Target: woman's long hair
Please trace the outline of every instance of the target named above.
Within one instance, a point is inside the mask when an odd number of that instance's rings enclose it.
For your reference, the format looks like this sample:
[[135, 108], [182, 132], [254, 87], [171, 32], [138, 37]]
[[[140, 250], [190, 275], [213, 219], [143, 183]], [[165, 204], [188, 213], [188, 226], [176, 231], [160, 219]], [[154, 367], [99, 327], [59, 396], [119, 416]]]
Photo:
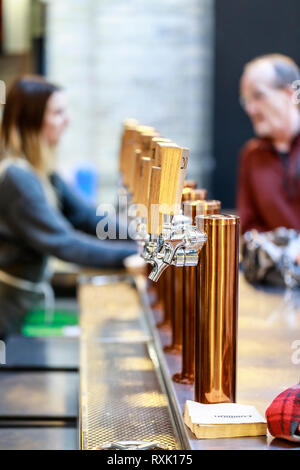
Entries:
[[47, 145], [42, 138], [41, 133], [47, 101], [54, 92], [61, 90], [58, 86], [50, 83], [44, 78], [40, 76], [33, 75], [21, 77], [14, 82], [10, 88], [7, 95], [3, 114], [1, 130], [1, 142], [2, 150], [0, 159], [9, 156], [23, 158], [29, 162], [29, 163], [41, 177], [46, 178], [53, 169], [53, 153], [54, 149]]

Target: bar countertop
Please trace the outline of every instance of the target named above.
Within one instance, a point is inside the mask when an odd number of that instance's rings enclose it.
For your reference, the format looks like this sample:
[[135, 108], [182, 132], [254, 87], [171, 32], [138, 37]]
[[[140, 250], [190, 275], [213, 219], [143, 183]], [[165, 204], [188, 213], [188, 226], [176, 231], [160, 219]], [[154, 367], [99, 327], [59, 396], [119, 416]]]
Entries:
[[[123, 343], [120, 347], [124, 349], [123, 354], [130, 349], [129, 355], [135, 354], [128, 345], [140, 343], [144, 345], [140, 354], [145, 355], [145, 359], [154, 361], [155, 369], [159, 379], [157, 384], [154, 377], [150, 379], [160, 402], [157, 411], [165, 413], [166, 399], [169, 405], [170, 421], [166, 413], [164, 420], [168, 421], [165, 431], [167, 437], [166, 442], [171, 442], [173, 448], [201, 449], [265, 449], [300, 449], [300, 445], [268, 436], [242, 438], [197, 440], [183, 422], [182, 414], [186, 399], [193, 399], [193, 386], [174, 383], [171, 379], [172, 375], [181, 370], [180, 356], [162, 352], [162, 347], [170, 341], [169, 333], [163, 330], [159, 330], [154, 326], [159, 317], [150, 310], [145, 289], [145, 280], [140, 276], [135, 279], [135, 285], [138, 289], [141, 305], [139, 309], [133, 309], [124, 303], [124, 297], [114, 298], [114, 303], [120, 301], [120, 313], [119, 318], [114, 307], [114, 318], [110, 319], [106, 313], [104, 323], [98, 323], [104, 307], [96, 303], [96, 297], [89, 308], [84, 308], [84, 297], [81, 298], [81, 311], [85, 310], [81, 323], [82, 330], [81, 345], [81, 405], [83, 401], [82, 390], [87, 394], [89, 389], [88, 377], [91, 373], [86, 369], [93, 368], [91, 361], [98, 355], [93, 353], [88, 361], [84, 359], [95, 340], [98, 348], [105, 350], [107, 355], [110, 347], [116, 353], [118, 343]], [[300, 290], [286, 291], [277, 288], [255, 287], [247, 283], [240, 274], [239, 299], [237, 403], [254, 405], [263, 416], [266, 408], [278, 394], [287, 388], [300, 382]], [[89, 425], [87, 403], [80, 407], [81, 422], [85, 423], [85, 436], [89, 434]], [[108, 325], [111, 336], [114, 327], [122, 329], [116, 335], [115, 343], [111, 337], [103, 341], [103, 335]], [[112, 390], [118, 388], [118, 374], [113, 374], [114, 381]], [[152, 416], [155, 421], [156, 405], [152, 404]], [[92, 379], [93, 392], [97, 389], [97, 381]], [[134, 417], [138, 420], [139, 409], [134, 409]], [[92, 287], [85, 299], [92, 298]], [[130, 313], [128, 318], [124, 313], [129, 307]], [[123, 440], [128, 436], [120, 435], [118, 439]], [[129, 436], [139, 441], [140, 436]], [[93, 315], [87, 315], [87, 311], [94, 311]], [[149, 391], [149, 384], [145, 383], [146, 391]], [[97, 444], [97, 439], [93, 440], [93, 446]], [[99, 367], [99, 375], [101, 383], [101, 371]], [[94, 433], [96, 431], [95, 422], [93, 424]], [[123, 344], [126, 338], [127, 348]], [[85, 437], [81, 441], [84, 447]], [[173, 436], [170, 426], [174, 428]]]
[[[237, 403], [254, 405], [263, 416], [267, 407], [277, 395], [287, 388], [298, 383], [300, 379], [300, 290], [288, 291], [278, 288], [253, 286], [246, 282], [242, 274], [240, 274], [239, 281], [238, 347], [237, 396]], [[265, 449], [300, 449], [300, 445], [268, 436], [243, 438], [196, 440], [191, 432], [186, 428], [193, 449]], [[177, 407], [183, 413], [185, 401], [194, 399], [193, 386], [176, 383], [170, 380], [171, 394], [174, 394]], [[162, 353], [162, 363], [166, 370], [165, 374], [170, 377], [181, 370], [181, 358], [177, 355]], [[170, 342], [170, 333], [152, 328], [159, 349]], [[152, 325], [160, 318], [148, 312]]]

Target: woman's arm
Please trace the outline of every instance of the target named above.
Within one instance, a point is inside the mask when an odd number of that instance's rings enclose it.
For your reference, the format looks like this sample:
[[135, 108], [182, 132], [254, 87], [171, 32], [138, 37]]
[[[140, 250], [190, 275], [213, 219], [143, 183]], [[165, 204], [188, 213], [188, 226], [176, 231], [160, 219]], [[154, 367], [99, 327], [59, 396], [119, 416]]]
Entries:
[[[52, 184], [59, 198], [61, 205], [61, 210], [64, 215], [73, 226], [76, 229], [92, 235], [96, 235], [96, 228], [98, 223], [104, 216], [96, 216], [96, 207], [93, 206], [84, 201], [56, 172], [51, 177]], [[117, 237], [118, 239], [119, 227], [119, 223], [116, 216], [116, 220], [110, 219], [110, 223], [112, 224]], [[123, 229], [123, 233], [127, 231]]]
[[[5, 213], [6, 221], [17, 236], [24, 242], [37, 251], [46, 254], [55, 256], [66, 261], [93, 267], [118, 267], [123, 265], [123, 259], [137, 251], [134, 243], [122, 242], [99, 241], [93, 236], [76, 231], [60, 211], [49, 204], [42, 186], [38, 178], [32, 173], [12, 165], [6, 172], [1, 188], [1, 193], [9, 203]], [[0, 208], [5, 202], [2, 197]]]

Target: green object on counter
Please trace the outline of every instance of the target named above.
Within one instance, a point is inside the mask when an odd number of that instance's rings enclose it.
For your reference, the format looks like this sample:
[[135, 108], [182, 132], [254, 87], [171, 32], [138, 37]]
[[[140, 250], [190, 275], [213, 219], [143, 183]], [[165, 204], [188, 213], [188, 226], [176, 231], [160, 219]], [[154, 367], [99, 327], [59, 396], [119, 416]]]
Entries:
[[78, 316], [76, 312], [71, 310], [63, 310], [59, 309], [54, 311], [53, 316], [50, 323], [45, 322], [45, 311], [42, 309], [37, 309], [29, 312], [25, 317], [22, 329], [22, 333], [26, 336], [34, 337], [57, 336], [65, 336], [65, 328], [69, 326], [74, 326], [78, 325]]

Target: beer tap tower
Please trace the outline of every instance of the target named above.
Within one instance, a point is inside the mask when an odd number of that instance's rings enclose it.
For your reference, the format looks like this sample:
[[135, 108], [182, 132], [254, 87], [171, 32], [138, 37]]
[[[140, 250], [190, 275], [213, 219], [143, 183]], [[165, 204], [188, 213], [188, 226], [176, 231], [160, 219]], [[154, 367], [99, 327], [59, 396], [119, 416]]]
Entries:
[[[182, 199], [186, 198], [184, 190], [184, 182], [189, 150], [159, 137], [153, 128], [126, 121], [123, 134], [120, 169], [123, 174], [123, 183], [132, 194], [132, 199], [137, 206], [138, 234], [141, 256], [153, 267], [148, 277], [156, 283], [167, 269], [181, 270], [180, 282], [182, 287], [182, 306], [181, 318], [184, 330], [183, 343], [184, 360], [182, 372], [175, 375], [174, 379], [182, 382], [195, 380], [195, 400], [202, 403], [234, 402], [236, 397], [236, 344], [237, 322], [238, 280], [238, 247], [239, 217], [217, 213], [210, 213], [202, 203], [201, 215], [196, 215], [197, 204], [195, 203], [189, 216], [182, 214], [181, 205]], [[189, 325], [187, 318], [188, 309], [192, 310], [194, 317]], [[145, 149], [141, 143], [143, 139], [147, 140], [149, 153], [145, 154]], [[172, 324], [172, 318], [167, 320]]]

